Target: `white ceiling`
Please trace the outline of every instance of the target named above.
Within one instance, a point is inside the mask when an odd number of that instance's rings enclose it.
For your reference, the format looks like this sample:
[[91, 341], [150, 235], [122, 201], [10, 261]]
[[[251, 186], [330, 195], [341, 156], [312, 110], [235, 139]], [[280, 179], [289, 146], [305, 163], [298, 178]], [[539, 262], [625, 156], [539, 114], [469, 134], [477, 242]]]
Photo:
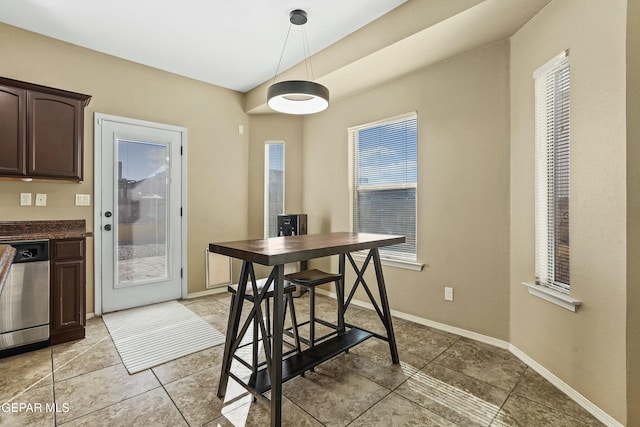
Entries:
[[[407, 0], [107, 0], [0, 0], [0, 22], [139, 63], [238, 91], [245, 92], [274, 77], [289, 26], [289, 13], [296, 8], [308, 11], [309, 21], [304, 27], [311, 55], [323, 49], [398, 6]], [[280, 71], [288, 68], [304, 59], [301, 28], [294, 25], [287, 44]]]

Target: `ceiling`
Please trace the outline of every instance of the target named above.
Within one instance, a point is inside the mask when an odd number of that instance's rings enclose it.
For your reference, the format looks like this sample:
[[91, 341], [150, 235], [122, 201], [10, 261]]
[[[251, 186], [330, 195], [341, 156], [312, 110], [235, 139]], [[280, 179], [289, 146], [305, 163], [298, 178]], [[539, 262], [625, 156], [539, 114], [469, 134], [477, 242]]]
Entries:
[[245, 92], [274, 77], [290, 24], [289, 13], [296, 8], [308, 11], [309, 21], [304, 27], [293, 26], [279, 70], [286, 69], [304, 59], [302, 28], [306, 33], [310, 54], [325, 48], [395, 8], [407, 0], [152, 0], [111, 0], [107, 2], [94, 0], [0, 0], [0, 22], [118, 57], [238, 91]]
[[[266, 104], [267, 89], [279, 68], [278, 80], [308, 78], [327, 86], [334, 101], [430, 65], [510, 37], [552, 0], [145, 0], [0, 0], [0, 22], [145, 65], [245, 93], [245, 111], [250, 114], [271, 113]], [[303, 26], [290, 26], [289, 14], [294, 8], [308, 11], [309, 21]], [[313, 75], [309, 75], [304, 63], [303, 30], [312, 56]], [[285, 50], [285, 40], [291, 27], [291, 32]], [[278, 69], [280, 55], [283, 61]]]

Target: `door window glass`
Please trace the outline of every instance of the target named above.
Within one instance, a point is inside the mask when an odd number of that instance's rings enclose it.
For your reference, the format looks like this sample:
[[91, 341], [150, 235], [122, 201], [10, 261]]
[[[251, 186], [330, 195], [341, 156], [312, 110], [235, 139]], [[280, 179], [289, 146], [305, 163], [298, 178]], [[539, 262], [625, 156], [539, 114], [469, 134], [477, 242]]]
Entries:
[[124, 140], [118, 140], [117, 155], [117, 204], [118, 225], [117, 258], [117, 283], [126, 285], [136, 282], [168, 278], [167, 247], [167, 195], [168, 146], [164, 144]]

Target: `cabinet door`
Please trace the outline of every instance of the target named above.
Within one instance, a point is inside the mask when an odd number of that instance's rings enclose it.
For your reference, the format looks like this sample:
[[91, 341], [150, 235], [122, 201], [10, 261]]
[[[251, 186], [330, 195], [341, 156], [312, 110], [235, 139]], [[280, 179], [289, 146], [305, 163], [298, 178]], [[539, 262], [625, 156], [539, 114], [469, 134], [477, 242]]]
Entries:
[[84, 276], [84, 261], [65, 261], [53, 265], [55, 303], [53, 309], [54, 318], [53, 325], [55, 332], [62, 332], [67, 329], [80, 327], [84, 326], [83, 300], [84, 294], [81, 288]]
[[28, 95], [29, 125], [27, 174], [34, 177], [65, 178], [83, 180], [83, 148], [82, 139], [84, 114], [81, 101], [30, 90]]
[[24, 176], [26, 172], [26, 93], [25, 90], [0, 85], [0, 175], [5, 176]]
[[85, 276], [85, 239], [68, 239], [51, 241], [52, 248], [51, 255], [51, 320], [50, 328], [51, 336], [51, 344], [56, 344], [85, 337], [85, 332]]

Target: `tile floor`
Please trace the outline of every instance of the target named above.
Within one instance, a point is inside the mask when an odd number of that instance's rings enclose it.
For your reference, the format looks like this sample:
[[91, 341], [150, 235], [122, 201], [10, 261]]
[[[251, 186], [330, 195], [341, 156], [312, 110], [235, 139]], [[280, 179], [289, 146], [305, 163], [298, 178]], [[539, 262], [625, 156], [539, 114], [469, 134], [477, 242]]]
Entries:
[[[393, 319], [401, 361], [399, 365], [391, 364], [387, 344], [373, 338], [307, 373], [283, 384], [283, 426], [591, 426], [602, 425], [583, 409], [507, 351], [400, 319]], [[223, 346], [208, 349], [133, 375], [128, 374], [101, 319], [95, 318], [88, 321], [86, 339], [0, 360], [0, 426], [259, 426], [269, 426], [269, 408], [261, 402], [253, 402], [240, 386], [231, 381], [224, 399], [216, 398]], [[184, 301], [185, 305], [223, 332], [226, 327], [229, 295], [221, 294]], [[353, 306], [347, 311], [347, 320], [378, 332], [382, 327], [374, 312]], [[317, 310], [329, 319], [335, 311], [333, 299], [318, 296]], [[296, 298], [296, 310], [299, 317], [308, 316], [308, 297]]]

